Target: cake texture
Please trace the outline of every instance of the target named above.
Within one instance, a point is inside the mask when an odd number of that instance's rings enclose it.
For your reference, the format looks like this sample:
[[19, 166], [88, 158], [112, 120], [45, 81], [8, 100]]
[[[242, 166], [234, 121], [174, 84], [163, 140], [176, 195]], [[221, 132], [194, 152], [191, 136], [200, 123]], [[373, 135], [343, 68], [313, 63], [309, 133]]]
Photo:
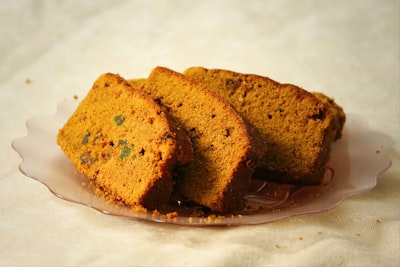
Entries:
[[193, 67], [186, 70], [184, 74], [187, 78], [200, 83], [209, 89], [214, 91], [233, 106], [236, 110], [242, 116], [261, 132], [264, 140], [268, 147], [268, 152], [255, 172], [254, 177], [285, 183], [318, 184], [324, 175], [324, 169], [329, 157], [331, 143], [340, 137], [345, 118], [343, 113], [333, 111], [341, 109], [332, 100], [320, 95], [316, 96], [294, 85], [288, 84], [281, 84], [266, 77], [249, 74], [243, 74], [227, 70], [207, 69], [200, 67]]
[[342, 107], [340, 106], [331, 98], [322, 93], [318, 92], [311, 93], [315, 96], [322, 102], [328, 106], [331, 112], [334, 116], [334, 127], [335, 131], [332, 131], [332, 139], [336, 141], [336, 140], [341, 138], [342, 134], [342, 131], [346, 120], [346, 116], [344, 112]]
[[188, 79], [184, 75], [163, 67], [156, 67], [140, 88], [159, 104], [167, 109], [169, 114], [180, 123], [189, 135], [193, 145], [193, 160], [185, 166], [178, 168], [178, 174], [175, 179], [177, 192], [189, 200], [199, 203], [216, 212], [228, 212], [242, 209], [245, 205], [244, 196], [248, 191], [254, 169], [265, 152], [262, 140], [242, 119], [233, 108], [220, 97], [203, 86]]
[[175, 166], [188, 163], [192, 158], [192, 149], [190, 140], [184, 131], [169, 118], [165, 111], [143, 92], [135, 90], [119, 75], [108, 73], [100, 76], [94, 83], [91, 89], [67, 122], [59, 132], [57, 138], [58, 143], [73, 165], [95, 185], [98, 191], [105, 195], [108, 199], [122, 202], [132, 206], [154, 209], [167, 202], [173, 188], [173, 170]]

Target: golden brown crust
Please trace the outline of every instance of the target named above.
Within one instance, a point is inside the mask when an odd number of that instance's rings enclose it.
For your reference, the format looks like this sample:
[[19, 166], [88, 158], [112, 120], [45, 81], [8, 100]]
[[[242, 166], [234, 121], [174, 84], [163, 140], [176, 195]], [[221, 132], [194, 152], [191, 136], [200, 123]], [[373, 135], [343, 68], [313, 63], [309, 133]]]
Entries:
[[231, 106], [214, 93], [195, 83], [186, 78], [181, 74], [162, 67], [157, 67], [152, 72], [141, 88], [158, 103], [166, 108], [171, 116], [175, 118], [188, 133], [192, 141], [194, 152], [194, 159], [190, 164], [178, 169], [179, 175], [176, 176], [177, 191], [189, 199], [208, 207], [212, 210], [222, 212], [238, 210], [244, 207], [244, 196], [247, 192], [250, 184], [251, 176], [259, 158], [264, 153], [257, 142], [262, 142], [252, 135], [240, 116], [233, 110]]
[[193, 67], [185, 70], [184, 75], [194, 81], [202, 83], [206, 87], [216, 92], [228, 102], [245, 118], [260, 131], [268, 147], [269, 152], [263, 160], [263, 164], [254, 175], [258, 178], [263, 177], [270, 180], [282, 182], [294, 182], [314, 184], [319, 182], [323, 175], [325, 165], [329, 157], [330, 145], [333, 141], [332, 132], [336, 133], [335, 118], [329, 107], [312, 94], [296, 86], [288, 84], [281, 84], [268, 78], [256, 75], [238, 73], [226, 70], [210, 69], [199, 67]]
[[[187, 163], [191, 156], [191, 146], [188, 137], [177, 138], [177, 127], [173, 125], [164, 111], [150, 98], [142, 92], [135, 90], [120, 76], [108, 73], [101, 76], [96, 80], [88, 94], [58, 134], [57, 140], [62, 149], [79, 171], [90, 179], [92, 183], [110, 199], [121, 201], [131, 206], [141, 205], [152, 210], [167, 201], [173, 187], [172, 169], [179, 160], [183, 163]], [[179, 156], [178, 150], [184, 151], [189, 154]]]

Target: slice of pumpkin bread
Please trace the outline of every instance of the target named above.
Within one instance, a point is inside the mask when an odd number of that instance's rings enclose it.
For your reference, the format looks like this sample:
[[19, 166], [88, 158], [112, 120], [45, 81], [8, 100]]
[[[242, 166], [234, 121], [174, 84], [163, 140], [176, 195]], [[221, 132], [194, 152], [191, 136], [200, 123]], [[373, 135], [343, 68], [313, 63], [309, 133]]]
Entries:
[[94, 83], [92, 88], [58, 134], [57, 139], [59, 145], [76, 168], [84, 175], [88, 177], [101, 193], [111, 200], [117, 200], [133, 206], [142, 206], [149, 209], [154, 209], [167, 202], [173, 187], [173, 169], [176, 164], [184, 164], [190, 161], [192, 157], [192, 150], [190, 141], [187, 135], [174, 124], [161, 107], [141, 91], [132, 89], [122, 77], [108, 73], [99, 77]]
[[175, 178], [177, 191], [185, 197], [218, 212], [228, 212], [242, 209], [245, 205], [244, 196], [248, 191], [253, 171], [259, 159], [265, 152], [264, 145], [260, 145], [261, 140], [246, 124], [230, 105], [217, 95], [199, 84], [188, 79], [180, 73], [161, 67], [155, 67], [141, 88], [158, 103], [166, 108], [169, 114], [175, 118], [189, 134], [193, 147], [193, 161], [187, 165], [178, 169], [178, 174]]
[[340, 136], [345, 118], [338, 119], [333, 112], [333, 103], [329, 106], [312, 94], [296, 86], [289, 84], [281, 84], [268, 78], [250, 74], [243, 74], [227, 70], [207, 69], [200, 67], [193, 67], [185, 70], [184, 75], [194, 81], [202, 84], [209, 89], [214, 91], [228, 102], [246, 119], [261, 132], [270, 152], [263, 158], [262, 163], [255, 174], [256, 178], [263, 178], [274, 181], [313, 184], [319, 183], [324, 174], [324, 169], [329, 157], [331, 143]]

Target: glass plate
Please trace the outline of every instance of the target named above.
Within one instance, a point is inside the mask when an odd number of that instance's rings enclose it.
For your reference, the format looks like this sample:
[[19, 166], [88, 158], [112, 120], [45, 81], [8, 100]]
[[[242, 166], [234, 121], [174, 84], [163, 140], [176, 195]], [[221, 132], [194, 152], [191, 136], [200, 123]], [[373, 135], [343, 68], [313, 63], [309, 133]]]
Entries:
[[129, 207], [119, 204], [111, 203], [95, 194], [93, 188], [86, 178], [78, 173], [60, 149], [56, 142], [57, 133], [78, 105], [78, 100], [65, 100], [59, 104], [56, 114], [52, 116], [31, 118], [27, 122], [28, 135], [13, 141], [12, 146], [23, 159], [19, 167], [23, 174], [36, 180], [47, 186], [51, 193], [62, 199], [90, 207], [105, 214], [133, 219], [140, 219], [149, 221], [188, 225], [204, 226], [209, 225], [242, 225], [267, 223], [291, 216], [321, 212], [334, 208], [347, 198], [367, 191], [375, 187], [379, 175], [390, 167], [391, 161], [384, 152], [391, 144], [389, 138], [369, 130], [367, 124], [361, 117], [354, 114], [348, 114], [343, 137], [332, 146], [331, 159], [328, 164], [323, 184], [316, 186], [305, 186], [283, 185], [256, 180], [253, 181], [252, 192], [246, 196], [247, 204], [245, 210], [232, 214], [213, 214], [205, 212], [199, 207], [183, 204], [178, 199], [175, 204], [179, 215], [172, 213], [136, 211]]

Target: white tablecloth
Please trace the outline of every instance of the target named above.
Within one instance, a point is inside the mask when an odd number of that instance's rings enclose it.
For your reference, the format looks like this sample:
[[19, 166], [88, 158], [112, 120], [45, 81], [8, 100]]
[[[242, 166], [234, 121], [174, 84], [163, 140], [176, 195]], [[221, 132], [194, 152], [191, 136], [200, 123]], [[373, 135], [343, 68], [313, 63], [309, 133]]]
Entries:
[[[209, 266], [400, 266], [400, 134], [399, 1], [366, 0], [362, 1], [254, 1], [225, 0], [211, 1], [93, 1], [31, 1], [0, 1], [0, 165], [0, 266], [136, 266], [179, 266], [184, 265]], [[94, 80], [104, 72], [119, 73], [126, 78], [145, 77], [157, 64], [181, 71], [194, 65], [266, 75], [281, 82], [293, 83], [310, 90], [319, 90], [333, 97], [349, 113], [359, 114], [368, 120], [371, 129], [392, 138], [393, 144], [386, 152], [393, 161], [392, 167], [378, 178], [378, 184], [373, 190], [346, 200], [335, 209], [322, 213], [297, 216], [266, 224], [254, 226], [197, 228], [130, 220], [104, 215], [89, 208], [61, 200], [52, 195], [45, 186], [21, 174], [18, 169], [21, 158], [11, 147], [12, 140], [27, 134], [25, 123], [29, 117], [53, 114], [59, 102], [74, 95], [84, 97]]]

